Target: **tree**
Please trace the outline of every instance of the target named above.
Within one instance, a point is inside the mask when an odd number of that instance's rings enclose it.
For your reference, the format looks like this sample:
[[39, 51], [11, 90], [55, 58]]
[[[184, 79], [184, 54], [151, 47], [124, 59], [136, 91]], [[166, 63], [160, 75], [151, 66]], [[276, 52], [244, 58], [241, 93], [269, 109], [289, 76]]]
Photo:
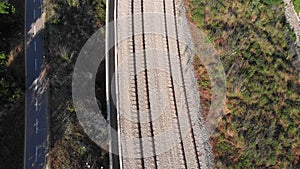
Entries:
[[4, 0], [0, 0], [0, 14], [14, 14], [15, 13], [15, 9], [12, 5], [8, 3], [3, 1]]

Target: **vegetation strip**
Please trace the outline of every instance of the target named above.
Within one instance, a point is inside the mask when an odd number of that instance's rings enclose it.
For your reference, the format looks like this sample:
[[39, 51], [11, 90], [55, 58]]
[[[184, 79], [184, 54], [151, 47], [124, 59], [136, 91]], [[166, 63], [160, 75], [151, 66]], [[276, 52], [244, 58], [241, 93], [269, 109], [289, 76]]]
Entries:
[[[211, 138], [211, 143], [214, 148], [215, 162], [217, 168], [299, 168], [300, 141], [299, 130], [300, 95], [299, 97], [300, 83], [296, 68], [292, 65], [297, 55], [292, 50], [297, 50], [294, 44], [295, 40], [295, 36], [288, 24], [284, 14], [284, 5], [282, 1], [261, 1], [257, 0], [251, 1], [228, 1], [188, 0], [186, 5], [189, 12], [190, 20], [193, 22], [206, 33], [214, 44], [222, 61], [227, 73], [227, 99], [226, 112], [215, 133]], [[199, 79], [199, 85], [202, 86], [201, 79]]]

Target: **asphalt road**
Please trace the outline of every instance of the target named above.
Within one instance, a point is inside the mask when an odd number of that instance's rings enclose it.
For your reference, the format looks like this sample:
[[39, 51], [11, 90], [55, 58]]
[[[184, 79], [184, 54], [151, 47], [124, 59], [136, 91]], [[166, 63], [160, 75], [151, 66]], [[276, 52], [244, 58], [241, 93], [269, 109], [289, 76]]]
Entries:
[[47, 103], [47, 94], [42, 71], [43, 59], [44, 54], [43, 47], [44, 47], [43, 40], [41, 33], [43, 27], [42, 14], [42, 0], [26, 0], [25, 5], [25, 56], [26, 78], [26, 108], [25, 121], [25, 139], [24, 162], [24, 169], [39, 168], [45, 168], [46, 164], [46, 154], [47, 144], [48, 126]]

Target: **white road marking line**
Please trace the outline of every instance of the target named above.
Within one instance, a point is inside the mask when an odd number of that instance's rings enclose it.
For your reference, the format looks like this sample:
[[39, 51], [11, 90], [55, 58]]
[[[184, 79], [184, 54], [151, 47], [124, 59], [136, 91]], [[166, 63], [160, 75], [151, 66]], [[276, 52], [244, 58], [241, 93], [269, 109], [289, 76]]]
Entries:
[[38, 146], [36, 144], [35, 155], [35, 162], [37, 162], [38, 154]]
[[35, 127], [36, 131], [36, 134], [38, 134], [38, 126], [39, 122], [37, 118], [36, 119]]
[[[35, 58], [35, 71], [37, 71], [37, 58]], [[37, 86], [37, 85], [36, 84], [36, 86]]]
[[33, 11], [33, 19], [36, 19], [36, 12], [34, 8]]
[[36, 35], [36, 26], [34, 24], [34, 35]]
[[38, 50], [37, 49], [36, 39], [34, 42], [34, 51]]
[[35, 110], [38, 111], [38, 99], [36, 97]]

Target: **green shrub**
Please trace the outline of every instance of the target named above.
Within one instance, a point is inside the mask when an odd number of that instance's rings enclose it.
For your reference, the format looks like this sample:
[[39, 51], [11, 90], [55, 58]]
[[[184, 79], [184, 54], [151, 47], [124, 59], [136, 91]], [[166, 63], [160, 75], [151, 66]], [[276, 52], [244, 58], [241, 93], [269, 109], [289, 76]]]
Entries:
[[295, 8], [295, 10], [298, 14], [300, 11], [300, 0], [292, 0], [293, 4]]

